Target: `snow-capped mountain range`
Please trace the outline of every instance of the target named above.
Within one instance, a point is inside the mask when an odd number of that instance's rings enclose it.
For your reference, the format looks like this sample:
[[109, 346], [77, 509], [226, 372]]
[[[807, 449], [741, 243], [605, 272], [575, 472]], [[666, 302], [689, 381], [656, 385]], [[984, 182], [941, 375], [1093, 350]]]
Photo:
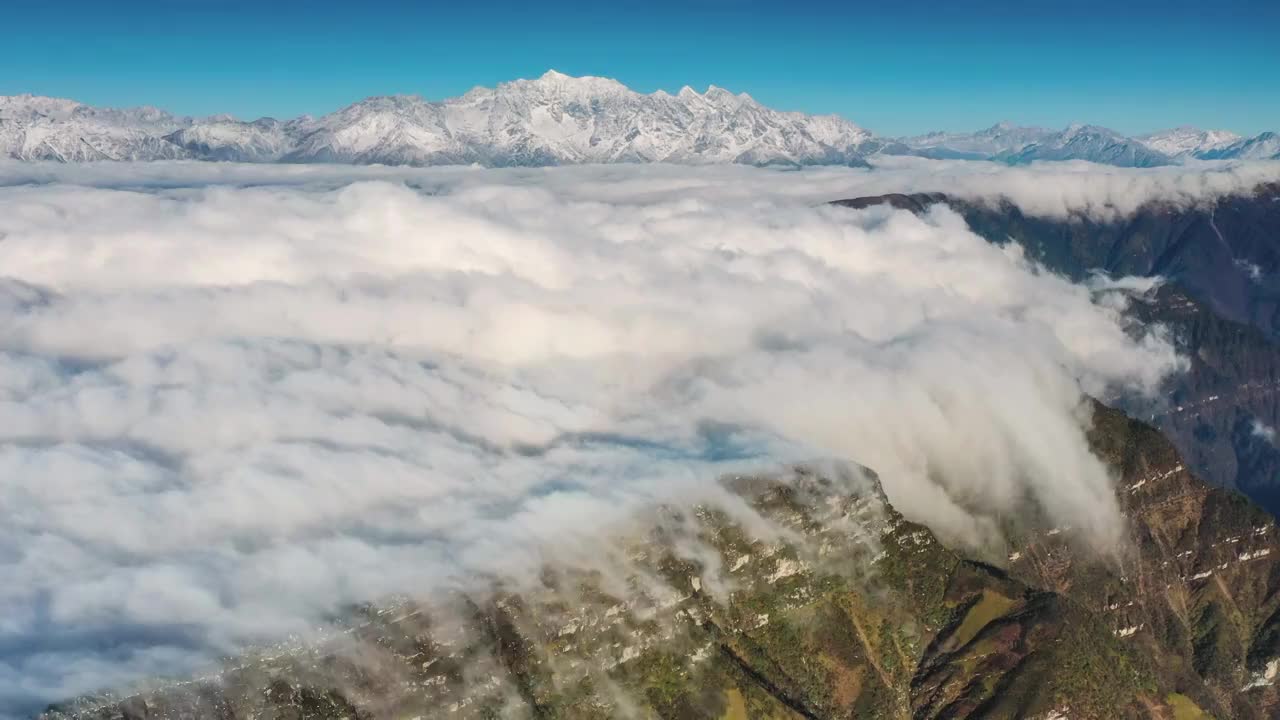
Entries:
[[644, 95], [606, 77], [571, 77], [551, 70], [535, 80], [515, 80], [438, 102], [407, 95], [373, 97], [319, 118], [305, 116], [285, 121], [266, 118], [248, 122], [225, 116], [202, 118], [178, 117], [152, 107], [119, 110], [93, 107], [69, 100], [27, 95], [0, 97], [0, 156], [27, 161], [167, 160], [171, 159], [421, 165], [472, 164], [494, 166], [629, 162], [734, 163], [761, 165], [865, 164], [869, 155], [888, 154], [1021, 162], [1076, 159], [1128, 166], [1166, 165], [1186, 159], [1267, 158], [1280, 156], [1280, 141], [1273, 132], [1246, 139], [1228, 133], [1181, 128], [1131, 139], [1097, 126], [1074, 125], [1060, 131], [1001, 124], [973, 133], [938, 133], [899, 139], [878, 137], [841, 117], [772, 110], [751, 98], [713, 86], [700, 93], [686, 86], [675, 95], [660, 91]]
[[936, 132], [914, 137], [900, 138], [897, 142], [909, 148], [912, 154], [936, 158], [986, 159], [1016, 164], [1040, 160], [1087, 160], [1099, 163], [1130, 167], [1144, 167], [1174, 164], [1188, 160], [1245, 159], [1280, 159], [1280, 137], [1271, 131], [1247, 139], [1227, 131], [1181, 127], [1130, 138], [1100, 126], [1074, 124], [1060, 131], [1034, 127], [1020, 127], [1004, 121], [987, 129], [971, 133]]

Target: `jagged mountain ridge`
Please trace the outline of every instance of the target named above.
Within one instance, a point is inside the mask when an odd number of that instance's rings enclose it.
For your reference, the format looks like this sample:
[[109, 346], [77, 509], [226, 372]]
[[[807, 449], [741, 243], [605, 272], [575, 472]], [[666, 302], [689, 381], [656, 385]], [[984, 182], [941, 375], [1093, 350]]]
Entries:
[[165, 139], [165, 135], [193, 122], [190, 118], [179, 118], [155, 108], [146, 107], [123, 110], [97, 108], [69, 100], [26, 95], [0, 97], [0, 155], [22, 160], [35, 161], [79, 162], [107, 160], [153, 160], [180, 159], [190, 156], [187, 152]]
[[1242, 137], [1232, 132], [1220, 130], [1204, 130], [1186, 126], [1141, 136], [1135, 139], [1152, 149], [1178, 159], [1193, 158], [1203, 160], [1237, 159], [1246, 160], [1273, 159], [1280, 158], [1280, 135], [1270, 131], [1251, 137]]
[[674, 96], [661, 91], [648, 95], [639, 94], [612, 80], [601, 78], [572, 78], [552, 71], [535, 80], [519, 80], [488, 89], [479, 87], [458, 98], [434, 104], [415, 97], [372, 98], [320, 119], [294, 150], [283, 159], [295, 161], [394, 162], [405, 164], [478, 163], [486, 165], [546, 165], [592, 162], [732, 162], [758, 165], [847, 163], [861, 158], [860, 146], [872, 138], [869, 132], [839, 118], [777, 112], [761, 105], [745, 94], [737, 95], [713, 86], [703, 94], [686, 87]]
[[[325, 645], [270, 649], [232, 662], [218, 675], [129, 697], [86, 698], [47, 712], [47, 719], [306, 718], [456, 717], [610, 718], [625, 715], [666, 718], [1023, 718], [1050, 719], [1212, 717], [1249, 720], [1273, 717], [1280, 698], [1280, 539], [1273, 518], [1235, 493], [1202, 484], [1158, 431], [1095, 403], [1089, 441], [1117, 476], [1116, 494], [1128, 525], [1128, 543], [1110, 560], [1091, 553], [1082, 531], [1049, 525], [1033, 510], [1006, 519], [1011, 547], [985, 562], [967, 559], [894, 510], [871, 475], [869, 485], [803, 469], [788, 477], [731, 479], [728, 486], [788, 534], [765, 540], [715, 507], [669, 508], [653, 533], [631, 546], [630, 555], [649, 580], [621, 598], [591, 573], [544, 572], [539, 588], [458, 595], [443, 606], [403, 602], [355, 609], [339, 638]], [[693, 537], [709, 552], [687, 552]]]
[[1224, 148], [1244, 139], [1236, 133], [1220, 130], [1202, 130], [1188, 125], [1147, 134], [1134, 138], [1153, 150], [1160, 152], [1172, 157], [1201, 157], [1207, 152]]
[[993, 158], [1014, 164], [1023, 164], [1036, 161], [1081, 160], [1124, 167], [1152, 167], [1171, 164], [1172, 158], [1141, 143], [1101, 126], [1073, 124], [1059, 133], [1055, 133], [1019, 149], [999, 153]]
[[1128, 167], [1147, 167], [1172, 164], [1193, 160], [1256, 160], [1280, 158], [1280, 142], [1274, 132], [1265, 132], [1253, 137], [1244, 138], [1228, 131], [1183, 127], [1130, 137], [1100, 126], [1075, 124], [1059, 131], [1036, 127], [1019, 127], [1007, 121], [976, 132], [937, 132], [897, 139], [911, 154], [941, 159], [973, 159], [996, 160], [1015, 164], [1043, 160], [1081, 160]]
[[962, 159], [995, 160], [1012, 164], [1022, 164], [1038, 161], [1081, 160], [1126, 167], [1149, 167], [1172, 164], [1174, 160], [1171, 156], [1106, 128], [1090, 125], [1074, 124], [1059, 132], [1037, 127], [1020, 127], [1008, 122], [1003, 122], [986, 129], [971, 133], [948, 133], [938, 132], [898, 140], [915, 154], [938, 159]]
[[1022, 162], [1069, 159], [1141, 167], [1173, 163], [1185, 157], [1260, 159], [1280, 155], [1274, 133], [1190, 153], [1172, 153], [1174, 141], [1153, 136], [1135, 140], [1098, 126], [1074, 125], [1059, 131], [1002, 124], [974, 133], [938, 133], [899, 139], [880, 137], [839, 116], [777, 111], [748, 97], [713, 86], [700, 93], [686, 86], [674, 95], [661, 91], [643, 95], [614, 80], [595, 77], [571, 77], [551, 70], [539, 78], [501, 83], [493, 88], [478, 87], [461, 96], [436, 102], [409, 95], [372, 97], [318, 118], [238, 120], [225, 115], [202, 118], [179, 117], [151, 107], [122, 110], [96, 108], [70, 100], [26, 95], [0, 97], [0, 156], [25, 161], [171, 160], [176, 159], [255, 162], [324, 162], [409, 165], [478, 164], [489, 166], [532, 166], [618, 162], [733, 163], [760, 165], [866, 164], [866, 158], [880, 154]]
[[317, 119], [303, 117], [283, 122], [268, 117], [248, 123], [224, 117], [196, 120], [163, 115], [146, 124], [128, 122], [134, 110], [111, 114], [68, 101], [22, 96], [7, 99], [0, 112], [0, 153], [21, 160], [177, 159], [424, 165], [477, 163], [489, 166], [629, 162], [784, 164], [859, 164], [868, 150], [878, 148], [870, 133], [841, 118], [771, 110], [748, 97], [712, 86], [703, 94], [686, 87], [675, 95], [660, 91], [645, 96], [606, 78], [574, 78], [552, 71], [536, 79], [503, 83], [494, 88], [477, 88], [459, 97], [435, 103], [415, 96], [372, 97]]
[[1021, 127], [1006, 121], [975, 132], [934, 132], [912, 137], [902, 138], [898, 140], [917, 154], [938, 159], [989, 159], [1007, 153], [1019, 151], [1029, 146], [1046, 141], [1054, 135], [1054, 131], [1038, 127]]
[[1225, 147], [1210, 150], [1198, 155], [1202, 159], [1280, 159], [1280, 135], [1274, 132], [1264, 132], [1254, 137], [1241, 139]]

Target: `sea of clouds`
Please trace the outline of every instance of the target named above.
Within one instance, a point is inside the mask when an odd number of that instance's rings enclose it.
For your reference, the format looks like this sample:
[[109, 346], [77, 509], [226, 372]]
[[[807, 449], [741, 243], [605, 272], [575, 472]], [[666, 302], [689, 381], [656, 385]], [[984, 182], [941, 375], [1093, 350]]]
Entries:
[[249, 643], [306, 631], [337, 606], [397, 593], [426, 594], [484, 575], [519, 575], [597, 535], [643, 506], [715, 497], [717, 476], [818, 458], [850, 459], [877, 470], [894, 505], [954, 543], [998, 544], [997, 516], [1031, 500], [1058, 522], [1088, 529], [1104, 546], [1122, 535], [1110, 477], [1085, 444], [1082, 394], [1153, 390], [1180, 362], [1158, 332], [1128, 333], [1115, 296], [1070, 283], [971, 233], [959, 216], [940, 206], [921, 217], [883, 207], [859, 211], [822, 205], [826, 200], [892, 191], [939, 190], [976, 197], [1000, 194], [1039, 214], [1124, 214], [1146, 201], [1203, 202], [1280, 176], [1275, 164], [1133, 172], [1074, 163], [1014, 170], [989, 164], [903, 160], [872, 171], [828, 168], [790, 172], [731, 167], [614, 166], [541, 170], [413, 169], [163, 163], [72, 166], [0, 165], [0, 708], [26, 708], [152, 675], [189, 673]]

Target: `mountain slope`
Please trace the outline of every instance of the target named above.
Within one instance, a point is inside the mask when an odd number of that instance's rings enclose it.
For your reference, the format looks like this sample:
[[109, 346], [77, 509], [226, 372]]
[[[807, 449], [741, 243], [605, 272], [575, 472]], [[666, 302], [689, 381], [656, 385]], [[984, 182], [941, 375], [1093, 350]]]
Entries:
[[1009, 123], [1000, 123], [989, 128], [973, 133], [932, 133], [900, 140], [913, 154], [940, 159], [985, 159], [1020, 164], [1036, 161], [1080, 160], [1126, 167], [1151, 167], [1174, 163], [1173, 157], [1147, 143], [1128, 138], [1106, 128], [1088, 125], [1073, 125], [1059, 132], [1033, 127], [1019, 127]]
[[164, 136], [164, 140], [181, 149], [188, 157], [220, 161], [251, 162], [272, 162], [281, 160], [297, 146], [298, 141], [310, 128], [313, 122], [308, 116], [284, 123], [268, 117], [247, 123], [225, 117], [216, 117], [195, 122]]
[[1078, 531], [1038, 523], [1035, 510], [1007, 520], [1013, 549], [992, 564], [968, 560], [892, 510], [872, 476], [821, 474], [806, 470], [774, 478], [735, 478], [728, 485], [783, 534], [767, 539], [759, 528], [713, 507], [663, 509], [648, 535], [633, 542], [629, 554], [644, 580], [625, 592], [596, 573], [547, 568], [538, 588], [466, 594], [428, 606], [405, 602], [352, 610], [342, 634], [325, 644], [264, 651], [235, 661], [216, 676], [129, 697], [86, 698], [49, 712], [47, 718], [450, 717], [612, 718], [622, 715], [669, 718], [1032, 718], [1272, 717], [1280, 705], [1280, 539], [1272, 518], [1240, 496], [1201, 484], [1157, 431], [1107, 408], [1094, 405], [1090, 442], [1118, 477], [1117, 496], [1129, 524], [1128, 543], [1109, 559], [1094, 555]]
[[907, 150], [903, 153], [938, 159], [995, 160], [1017, 164], [1035, 161], [1080, 160], [1126, 167], [1152, 167], [1193, 160], [1260, 160], [1280, 158], [1280, 137], [1269, 131], [1248, 139], [1224, 130], [1202, 130], [1186, 126], [1129, 138], [1109, 129], [1091, 125], [1073, 125], [1059, 132], [1035, 127], [1021, 127], [1005, 122], [973, 133], [938, 132], [898, 139]]
[[153, 108], [118, 110], [96, 108], [68, 100], [23, 95], [0, 97], [0, 155], [27, 161], [51, 160], [60, 162], [112, 160], [144, 160], [177, 159], [189, 156], [184, 150], [165, 140], [162, 136], [190, 122]]
[[915, 154], [938, 159], [988, 159], [1002, 154], [1019, 152], [1028, 146], [1042, 142], [1054, 135], [1054, 131], [1036, 127], [1020, 127], [1008, 122], [1002, 122], [985, 129], [971, 133], [937, 132], [901, 139], [902, 143], [913, 150]]
[[1280, 158], [1280, 137], [1274, 132], [1264, 132], [1252, 137], [1242, 137], [1234, 133], [1218, 130], [1202, 130], [1191, 127], [1181, 127], [1140, 136], [1135, 139], [1153, 150], [1180, 159], [1192, 158], [1204, 160], [1223, 160], [1228, 159], [1259, 160]]
[[1072, 125], [1062, 131], [1018, 150], [1012, 150], [996, 154], [995, 159], [1015, 164], [1049, 160], [1081, 160], [1124, 167], [1152, 167], [1171, 164], [1173, 159], [1161, 152], [1153, 150], [1136, 140], [1129, 139], [1111, 130], [1097, 126], [1085, 125]]
[[1280, 135], [1274, 132], [1265, 132], [1253, 137], [1241, 139], [1227, 146], [1212, 149], [1198, 155], [1201, 159], [1243, 159], [1247, 160], [1266, 159], [1280, 159]]

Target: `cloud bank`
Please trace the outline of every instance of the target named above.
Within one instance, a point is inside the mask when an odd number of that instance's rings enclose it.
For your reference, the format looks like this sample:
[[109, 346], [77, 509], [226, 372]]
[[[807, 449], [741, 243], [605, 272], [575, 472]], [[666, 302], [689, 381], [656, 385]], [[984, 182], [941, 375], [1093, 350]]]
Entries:
[[1141, 169], [1112, 167], [1080, 161], [1035, 163], [1016, 167], [990, 162], [878, 156], [874, 171], [827, 166], [795, 171], [766, 171], [738, 165], [594, 165], [553, 168], [511, 168], [486, 170], [476, 167], [409, 168], [405, 167], [328, 165], [278, 165], [190, 162], [47, 164], [0, 160], [0, 186], [64, 183], [116, 189], [157, 190], [216, 184], [242, 187], [272, 185], [335, 189], [357, 181], [387, 181], [410, 186], [430, 194], [468, 186], [530, 186], [550, 189], [566, 199], [631, 204], [692, 197], [715, 202], [749, 202], [762, 196], [814, 203], [888, 193], [938, 192], [974, 199], [1007, 199], [1028, 214], [1059, 218], [1082, 213], [1101, 220], [1122, 217], [1153, 201], [1183, 206], [1210, 203], [1223, 196], [1253, 191], [1259, 184], [1280, 182], [1280, 161], [1217, 161]]
[[[1081, 393], [1152, 389], [1179, 361], [1160, 337], [1126, 332], [1115, 299], [1034, 268], [1015, 249], [990, 246], [942, 206], [922, 217], [882, 207], [856, 211], [813, 203], [927, 179], [918, 162], [877, 173], [847, 170], [777, 172], [739, 168], [620, 167], [525, 171], [293, 168], [175, 164], [0, 168], [0, 495], [0, 707], [27, 707], [158, 673], [186, 672], [249, 643], [309, 630], [334, 607], [394, 593], [428, 593], [487, 574], [520, 576], [651, 503], [716, 497], [716, 476], [816, 458], [849, 458], [877, 470], [894, 505], [957, 543], [998, 544], [997, 515], [1032, 502], [1058, 522], [1092, 530], [1102, 546], [1119, 540], [1120, 521], [1107, 473], [1083, 440]], [[1173, 186], [1208, 193], [1255, 177], [1240, 169], [1193, 181], [1154, 173], [1109, 183], [1072, 168], [1036, 180], [1146, 196]], [[1035, 170], [966, 174], [941, 162], [927, 167], [943, 182], [1016, 191]]]

